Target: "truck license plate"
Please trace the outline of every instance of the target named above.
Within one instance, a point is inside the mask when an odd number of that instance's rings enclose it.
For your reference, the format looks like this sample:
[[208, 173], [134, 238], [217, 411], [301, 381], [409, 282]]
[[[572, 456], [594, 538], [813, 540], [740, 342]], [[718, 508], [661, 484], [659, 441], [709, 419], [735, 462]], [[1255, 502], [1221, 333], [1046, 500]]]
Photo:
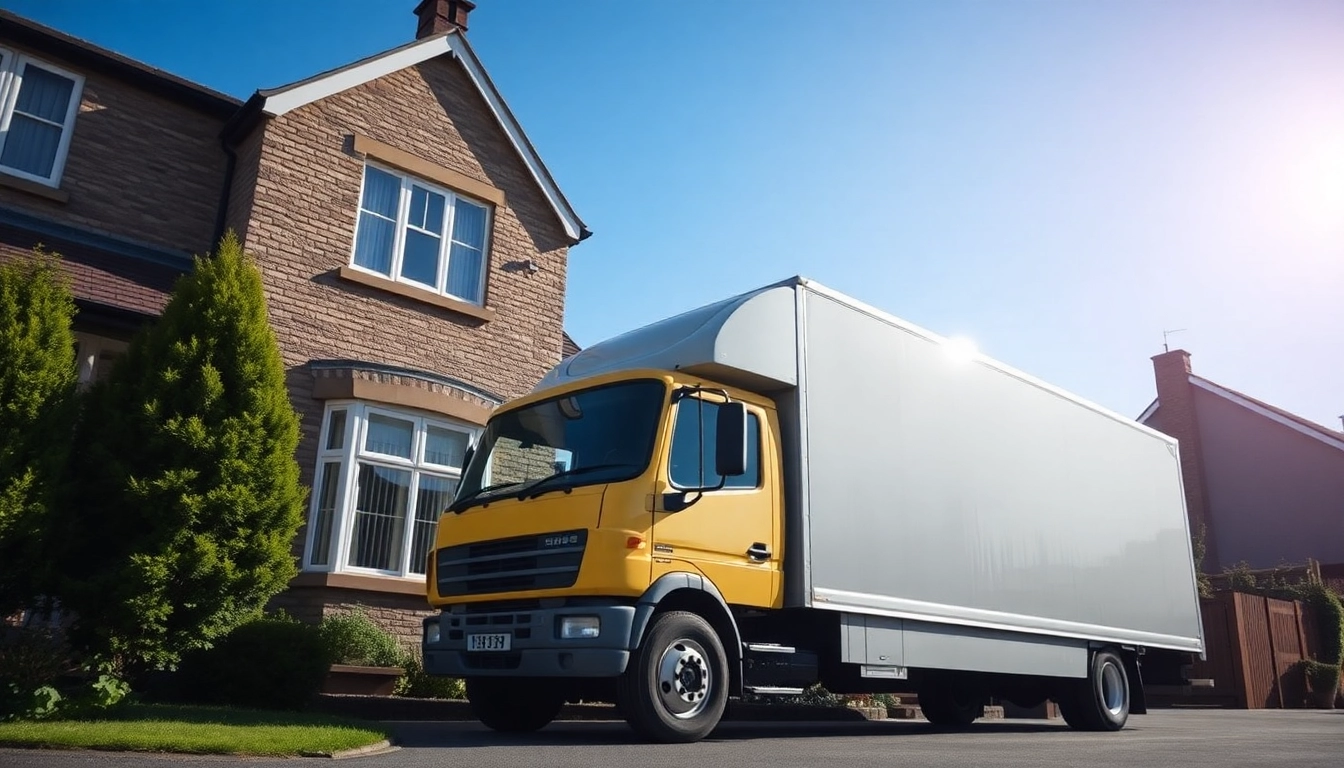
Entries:
[[467, 636], [467, 651], [509, 651], [511, 647], [511, 633], [493, 633], [489, 634], [473, 634]]

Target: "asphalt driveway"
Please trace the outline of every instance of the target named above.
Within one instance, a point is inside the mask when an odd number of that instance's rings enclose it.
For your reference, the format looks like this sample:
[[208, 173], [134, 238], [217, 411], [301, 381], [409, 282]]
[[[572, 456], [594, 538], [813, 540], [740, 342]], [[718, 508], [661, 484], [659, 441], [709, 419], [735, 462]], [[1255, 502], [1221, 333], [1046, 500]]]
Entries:
[[[984, 720], [964, 734], [935, 733], [922, 721], [818, 723], [725, 723], [706, 741], [688, 745], [653, 745], [639, 742], [621, 722], [561, 722], [529, 737], [506, 737], [469, 722], [395, 722], [399, 745], [393, 752], [343, 759], [342, 764], [383, 768], [504, 767], [539, 766], [681, 768], [694, 765], [781, 768], [830, 765], [845, 768], [860, 766], [1043, 766], [1229, 768], [1266, 768], [1276, 766], [1336, 768], [1344, 764], [1344, 710], [1240, 711], [1206, 710], [1165, 710], [1131, 718], [1130, 726], [1116, 734], [1077, 733], [1055, 720]], [[171, 764], [196, 765], [297, 766], [323, 758], [288, 760], [12, 750], [0, 750], [0, 766], [7, 768], [54, 768], [67, 766], [109, 768]]]

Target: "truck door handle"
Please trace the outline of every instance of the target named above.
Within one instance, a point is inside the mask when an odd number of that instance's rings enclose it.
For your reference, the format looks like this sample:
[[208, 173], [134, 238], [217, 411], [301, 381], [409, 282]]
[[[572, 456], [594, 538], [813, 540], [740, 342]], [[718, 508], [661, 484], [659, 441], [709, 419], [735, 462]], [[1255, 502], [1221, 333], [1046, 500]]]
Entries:
[[747, 554], [751, 559], [759, 561], [766, 560], [770, 557], [770, 553], [765, 544], [757, 542], [752, 544], [752, 546], [747, 550]]

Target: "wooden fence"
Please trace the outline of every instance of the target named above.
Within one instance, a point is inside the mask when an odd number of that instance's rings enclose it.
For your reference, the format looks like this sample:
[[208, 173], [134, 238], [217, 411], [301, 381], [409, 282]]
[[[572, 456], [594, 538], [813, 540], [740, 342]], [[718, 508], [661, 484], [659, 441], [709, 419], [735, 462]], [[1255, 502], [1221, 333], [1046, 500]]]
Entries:
[[1303, 707], [1306, 695], [1305, 679], [1302, 673], [1294, 670], [1294, 663], [1314, 653], [1317, 638], [1311, 613], [1302, 602], [1275, 599], [1241, 592], [1222, 592], [1201, 601], [1207, 659], [1195, 663], [1191, 679], [1212, 681], [1213, 686], [1161, 693], [1158, 704], [1199, 704], [1253, 709]]

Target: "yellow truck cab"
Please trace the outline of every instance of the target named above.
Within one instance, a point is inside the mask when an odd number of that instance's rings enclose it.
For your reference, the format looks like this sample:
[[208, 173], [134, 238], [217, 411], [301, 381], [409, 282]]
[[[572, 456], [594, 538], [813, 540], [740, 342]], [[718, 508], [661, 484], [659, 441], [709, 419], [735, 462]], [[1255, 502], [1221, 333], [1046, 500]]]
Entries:
[[[818, 681], [834, 692], [917, 691], [926, 717], [943, 726], [966, 726], [979, 717], [990, 695], [1031, 705], [1053, 697], [1074, 727], [1114, 731], [1143, 709], [1142, 678], [1176, 681], [1191, 653], [1203, 653], [1193, 568], [1175, 447], [1168, 438], [989, 360], [952, 362], [936, 336], [796, 277], [677, 316], [596, 345], [561, 363], [528, 395], [499, 408], [470, 452], [456, 499], [441, 517], [427, 567], [427, 598], [439, 612], [425, 620], [422, 655], [428, 673], [464, 678], [476, 716], [493, 729], [518, 732], [544, 728], [568, 700], [610, 701], [640, 735], [655, 741], [697, 741], [718, 725], [730, 696], [796, 694]], [[1063, 438], [1082, 434], [1090, 440], [1083, 450]]]

